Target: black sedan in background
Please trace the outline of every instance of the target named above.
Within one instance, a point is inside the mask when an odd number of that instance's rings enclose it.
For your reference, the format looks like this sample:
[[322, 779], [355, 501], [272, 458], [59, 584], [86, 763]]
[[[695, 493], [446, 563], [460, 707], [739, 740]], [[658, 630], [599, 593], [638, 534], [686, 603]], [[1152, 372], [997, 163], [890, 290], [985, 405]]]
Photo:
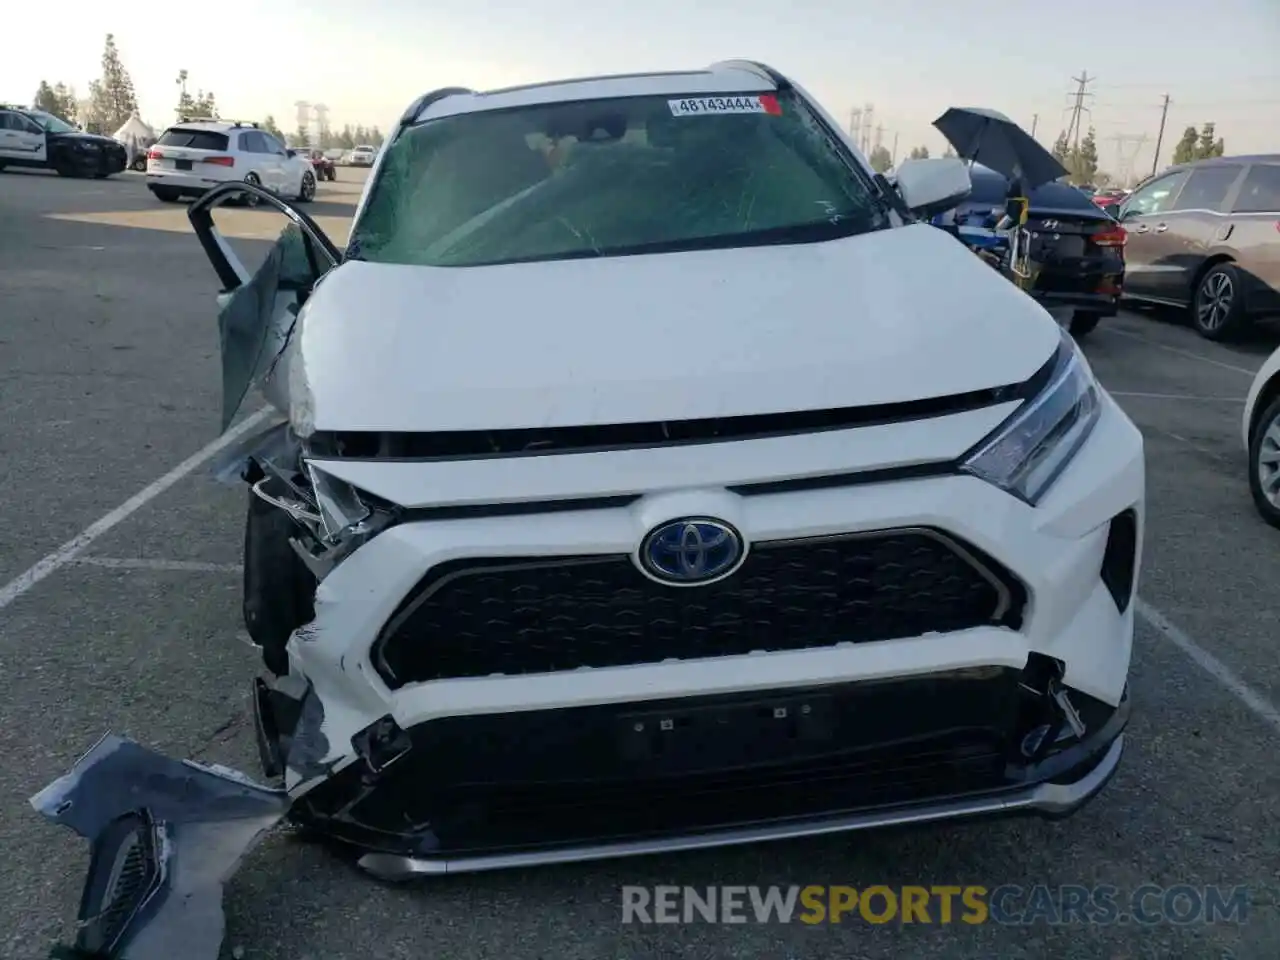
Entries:
[[[1117, 314], [1124, 281], [1124, 249], [1127, 238], [1124, 229], [1077, 187], [1061, 182], [1051, 182], [1031, 189], [1029, 216], [1026, 227], [1030, 235], [1031, 284], [1027, 292], [1048, 309], [1071, 308], [1070, 330], [1077, 338], [1091, 332], [1102, 318]], [[973, 192], [955, 212], [953, 228], [961, 240], [979, 248], [990, 244], [995, 226], [1005, 212], [1009, 183], [1001, 174], [976, 164], [971, 169]]]

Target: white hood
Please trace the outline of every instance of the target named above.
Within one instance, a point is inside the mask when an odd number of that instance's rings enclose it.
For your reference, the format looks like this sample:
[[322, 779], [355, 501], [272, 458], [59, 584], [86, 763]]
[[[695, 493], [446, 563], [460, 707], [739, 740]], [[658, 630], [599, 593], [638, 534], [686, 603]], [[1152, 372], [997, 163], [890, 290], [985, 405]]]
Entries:
[[1060, 340], [1057, 325], [1047, 313], [953, 238], [925, 224], [823, 243], [468, 268], [429, 268], [348, 262], [324, 277], [306, 306], [297, 340], [288, 352], [290, 402], [300, 429], [416, 431], [521, 428], [704, 418], [868, 405], [954, 394], [1023, 381], [1049, 359]]

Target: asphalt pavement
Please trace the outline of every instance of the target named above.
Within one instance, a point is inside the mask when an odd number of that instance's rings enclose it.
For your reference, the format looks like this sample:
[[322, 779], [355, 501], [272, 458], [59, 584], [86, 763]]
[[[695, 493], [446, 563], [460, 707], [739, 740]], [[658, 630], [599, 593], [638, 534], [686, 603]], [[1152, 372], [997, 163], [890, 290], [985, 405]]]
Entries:
[[[1094, 369], [1146, 434], [1149, 489], [1148, 531], [1132, 682], [1135, 709], [1126, 756], [1117, 778], [1095, 802], [1066, 822], [996, 821], [531, 870], [443, 877], [408, 887], [381, 886], [323, 847], [278, 830], [253, 852], [228, 886], [225, 954], [248, 960], [480, 960], [597, 960], [1054, 958], [1272, 960], [1280, 955], [1280, 656], [1280, 535], [1255, 516], [1247, 491], [1239, 421], [1251, 375], [1280, 337], [1272, 330], [1243, 345], [1210, 345], [1170, 317], [1127, 313], [1101, 327], [1085, 348]], [[220, 387], [212, 274], [179, 206], [158, 203], [134, 174], [94, 182], [10, 172], [0, 176], [0, 697], [0, 956], [35, 960], [70, 931], [87, 856], [85, 842], [38, 819], [26, 801], [109, 729], [170, 753], [257, 770], [245, 698], [258, 661], [241, 632], [238, 579], [244, 494], [207, 478], [208, 446], [217, 438]], [[925, 885], [1115, 886], [1121, 898], [1143, 886], [1249, 888], [1244, 922], [1024, 924], [870, 923], [853, 915], [839, 924], [622, 924], [622, 885]], [[322, 183], [313, 213], [340, 238], [359, 190], [358, 173], [342, 170], [338, 184]], [[262, 212], [233, 211], [226, 224], [247, 245], [274, 235], [277, 226]]]

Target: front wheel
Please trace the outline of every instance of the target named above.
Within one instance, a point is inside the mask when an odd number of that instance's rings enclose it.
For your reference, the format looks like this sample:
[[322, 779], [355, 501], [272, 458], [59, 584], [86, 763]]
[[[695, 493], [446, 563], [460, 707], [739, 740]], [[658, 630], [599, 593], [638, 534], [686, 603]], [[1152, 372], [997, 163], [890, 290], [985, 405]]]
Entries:
[[1250, 491], [1257, 510], [1268, 524], [1280, 529], [1280, 397], [1275, 397], [1258, 418], [1250, 438], [1248, 455]]
[[298, 202], [309, 202], [314, 199], [316, 192], [316, 180], [314, 174], [309, 171], [303, 173], [297, 198]]
[[1069, 332], [1078, 341], [1089, 335], [1098, 325], [1102, 318], [1101, 314], [1080, 310], [1075, 310], [1072, 315], [1069, 325]]
[[[240, 203], [247, 207], [253, 208], [258, 206], [260, 197], [257, 194], [246, 192], [240, 195]], [[261, 187], [261, 181], [257, 174], [252, 172], [245, 175], [244, 182], [254, 186]]]
[[1201, 336], [1214, 341], [1226, 340], [1235, 336], [1248, 326], [1249, 320], [1245, 308], [1242, 276], [1234, 264], [1226, 262], [1215, 265], [1206, 272], [1197, 286], [1192, 303], [1192, 323]]

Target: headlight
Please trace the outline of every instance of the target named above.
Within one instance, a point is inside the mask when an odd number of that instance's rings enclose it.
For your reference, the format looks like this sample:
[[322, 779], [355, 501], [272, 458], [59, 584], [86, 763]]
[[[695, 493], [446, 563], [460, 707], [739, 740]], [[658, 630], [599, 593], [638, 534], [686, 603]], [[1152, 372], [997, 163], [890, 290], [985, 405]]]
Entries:
[[1017, 411], [962, 461], [962, 469], [993, 484], [1032, 505], [1036, 505], [1081, 447], [1093, 429], [1101, 413], [1101, 400], [1098, 385], [1070, 335], [1065, 333], [1047, 384], [1041, 392]]

